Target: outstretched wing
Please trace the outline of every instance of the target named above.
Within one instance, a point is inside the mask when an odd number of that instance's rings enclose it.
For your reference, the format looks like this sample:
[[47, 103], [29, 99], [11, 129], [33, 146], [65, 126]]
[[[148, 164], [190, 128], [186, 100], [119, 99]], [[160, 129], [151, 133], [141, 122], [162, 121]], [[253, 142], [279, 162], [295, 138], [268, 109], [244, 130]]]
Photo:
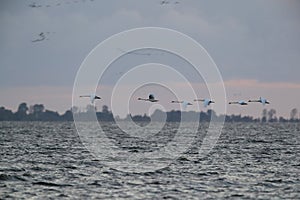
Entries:
[[203, 102], [204, 106], [205, 107], [209, 106], [210, 102], [208, 99], [204, 99], [204, 104]]

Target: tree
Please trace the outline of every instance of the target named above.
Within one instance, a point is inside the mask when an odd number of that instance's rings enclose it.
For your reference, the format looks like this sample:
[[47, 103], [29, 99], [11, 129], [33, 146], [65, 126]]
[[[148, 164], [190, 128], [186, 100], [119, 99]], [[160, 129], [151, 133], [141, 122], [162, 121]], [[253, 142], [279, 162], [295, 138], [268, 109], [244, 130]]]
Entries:
[[29, 114], [33, 114], [33, 105], [30, 105], [29, 110]]
[[78, 107], [74, 106], [72, 106], [71, 111], [73, 114], [78, 113], [79, 109]]
[[18, 107], [18, 109], [16, 113], [15, 112], [16, 120], [25, 120], [27, 116], [27, 111], [29, 110], [27, 104], [25, 103], [21, 103]]
[[268, 113], [267, 109], [263, 109], [262, 114], [262, 120], [260, 121], [265, 122], [267, 121], [267, 113]]
[[290, 121], [296, 121], [297, 119], [298, 110], [295, 108], [291, 110], [290, 115]]
[[108, 106], [104, 105], [102, 107], [102, 113], [108, 114], [109, 113]]
[[71, 121], [73, 120], [73, 114], [77, 113], [75, 112], [70, 111], [72, 110], [67, 110], [62, 116], [61, 114], [61, 118], [62, 120]]
[[39, 114], [45, 111], [43, 110], [45, 109], [43, 104], [35, 104], [33, 107], [33, 114]]
[[27, 114], [28, 109], [27, 104], [23, 102], [23, 103], [20, 104], [18, 108], [18, 112], [17, 110], [18, 113]]
[[14, 116], [11, 110], [4, 109], [6, 108], [4, 107], [0, 107], [0, 121], [3, 121], [8, 120], [6, 121], [14, 120]]
[[96, 111], [96, 107], [92, 105], [90, 105], [90, 104], [86, 106], [86, 112], [89, 113], [95, 113]]
[[161, 110], [160, 109], [156, 109], [151, 116], [151, 119], [154, 121], [161, 122], [165, 122], [167, 117], [167, 114]]
[[46, 121], [58, 121], [60, 120], [60, 116], [58, 112], [56, 112], [49, 110], [45, 110], [45, 112], [43, 112], [39, 119], [39, 120]]
[[210, 117], [208, 118], [212, 118], [216, 117], [216, 112], [214, 110], [210, 109], [207, 110], [207, 115]]
[[113, 114], [109, 111], [108, 106], [104, 105], [102, 107], [102, 112], [98, 112], [97, 115], [98, 120], [103, 121], [114, 121], [114, 119]]
[[43, 104], [36, 104], [34, 105], [29, 107], [29, 111], [30, 115], [29, 113], [28, 117], [31, 121], [32, 120], [40, 120], [45, 108]]
[[268, 120], [269, 122], [273, 122], [276, 121], [276, 115], [275, 117], [276, 113], [276, 110], [275, 109], [271, 109], [270, 111], [269, 109], [268, 116]]

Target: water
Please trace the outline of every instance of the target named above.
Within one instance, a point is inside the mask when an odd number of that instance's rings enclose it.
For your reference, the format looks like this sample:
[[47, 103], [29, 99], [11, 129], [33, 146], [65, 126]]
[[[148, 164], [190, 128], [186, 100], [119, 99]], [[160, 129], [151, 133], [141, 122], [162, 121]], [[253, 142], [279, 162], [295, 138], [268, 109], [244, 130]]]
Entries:
[[[256, 199], [300, 199], [300, 124], [281, 124], [277, 123], [271, 124], [240, 124], [236, 123], [226, 124], [216, 146], [207, 157], [202, 157], [197, 154], [197, 148], [201, 143], [201, 135], [205, 134], [205, 125], [201, 127], [195, 140], [194, 146], [167, 167], [153, 172], [133, 173], [119, 171], [104, 165], [83, 146], [77, 134], [73, 123], [49, 122], [0, 122], [0, 199], [15, 198], [20, 199], [35, 198], [42, 199], [47, 198], [86, 199], [94, 198], [151, 199], [213, 199], [217, 198]], [[113, 133], [116, 140], [129, 142], [125, 135]], [[170, 123], [168, 127], [171, 131], [178, 126]], [[105, 128], [110, 131], [108, 123]]]

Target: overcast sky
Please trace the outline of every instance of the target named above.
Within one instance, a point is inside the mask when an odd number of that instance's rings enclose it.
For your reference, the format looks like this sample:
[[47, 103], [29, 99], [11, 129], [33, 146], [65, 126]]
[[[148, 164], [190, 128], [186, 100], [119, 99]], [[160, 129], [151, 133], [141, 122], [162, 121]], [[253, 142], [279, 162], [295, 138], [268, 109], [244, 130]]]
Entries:
[[[62, 112], [72, 106], [72, 88], [77, 71], [87, 54], [99, 43], [112, 35], [129, 29], [148, 26], [170, 28], [181, 32], [191, 37], [201, 44], [208, 52], [217, 65], [225, 82], [227, 95], [230, 100], [248, 99], [263, 96], [269, 99], [273, 103], [266, 108], [275, 108], [278, 115], [288, 116], [291, 109], [296, 108], [300, 109], [300, 22], [300, 2], [296, 0], [262, 0], [242, 1], [238, 0], [218, 1], [182, 0], [177, 2], [169, 0], [169, 4], [161, 5], [159, 0], [112, 0], [108, 1], [96, 0], [44, 0], [36, 2], [37, 7], [29, 7], [34, 1], [1, 0], [0, 5], [0, 105], [15, 110], [20, 102], [24, 101], [30, 104], [43, 103], [47, 108]], [[151, 59], [162, 61], [172, 55], [163, 56], [159, 53], [154, 57], [132, 54], [124, 62], [127, 66], [143, 62], [151, 62]], [[252, 105], [246, 108], [234, 107], [227, 108], [230, 113], [260, 115], [262, 107], [257, 108]], [[46, 39], [39, 42], [31, 42], [39, 37], [40, 32], [45, 33]], [[104, 100], [96, 105], [111, 104], [105, 101], [105, 91], [101, 91]], [[124, 72], [124, 67], [119, 64], [119, 72]], [[145, 112], [138, 109], [132, 112]], [[117, 62], [114, 67], [118, 69]]]

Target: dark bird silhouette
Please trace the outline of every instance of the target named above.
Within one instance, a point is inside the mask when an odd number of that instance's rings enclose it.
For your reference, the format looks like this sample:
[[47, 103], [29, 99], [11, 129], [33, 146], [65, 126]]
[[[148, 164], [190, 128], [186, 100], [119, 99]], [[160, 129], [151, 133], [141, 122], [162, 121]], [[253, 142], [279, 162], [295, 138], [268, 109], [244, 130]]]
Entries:
[[152, 102], [156, 102], [160, 101], [156, 99], [155, 98], [153, 94], [150, 94], [148, 99], [144, 98], [138, 98], [138, 100], [148, 101]]
[[242, 100], [239, 101], [231, 102], [228, 103], [231, 104], [236, 104], [243, 105], [247, 105], [249, 104]]
[[169, 1], [163, 0], [162, 0], [160, 4], [162, 4], [160, 5], [169, 4]]
[[51, 35], [49, 34], [54, 34], [57, 32], [52, 32], [46, 31], [48, 32], [41, 32], [38, 36], [40, 37], [37, 39], [31, 41], [34, 42], [39, 42], [45, 40], [49, 40], [47, 36]]
[[[44, 7], [48, 8], [56, 6], [62, 6], [63, 4], [63, 3], [66, 4], [78, 3], [81, 1], [77, 0], [69, 0], [64, 2], [62, 3], [62, 2], [58, 2], [55, 4], [45, 4], [43, 5], [39, 4], [39, 5], [35, 2], [32, 3], [28, 5], [29, 7], [33, 8], [37, 8]], [[86, 3], [88, 1], [86, 0], [81, 0], [82, 3]], [[90, 2], [92, 2], [95, 0], [90, 0]]]
[[41, 32], [39, 35], [40, 38], [34, 40], [31, 42], [38, 42], [42, 41], [46, 39], [46, 37], [44, 33], [45, 32]]
[[37, 5], [34, 1], [33, 3], [28, 5], [29, 7], [36, 8], [43, 7], [41, 5]]
[[174, 100], [170, 102], [173, 103], [180, 103], [188, 105], [194, 105], [186, 101], [179, 101], [175, 100], [177, 101]]
[[175, 1], [169, 1], [163, 0], [159, 3], [162, 5], [173, 4], [178, 4], [181, 2], [177, 1], [173, 2]]

